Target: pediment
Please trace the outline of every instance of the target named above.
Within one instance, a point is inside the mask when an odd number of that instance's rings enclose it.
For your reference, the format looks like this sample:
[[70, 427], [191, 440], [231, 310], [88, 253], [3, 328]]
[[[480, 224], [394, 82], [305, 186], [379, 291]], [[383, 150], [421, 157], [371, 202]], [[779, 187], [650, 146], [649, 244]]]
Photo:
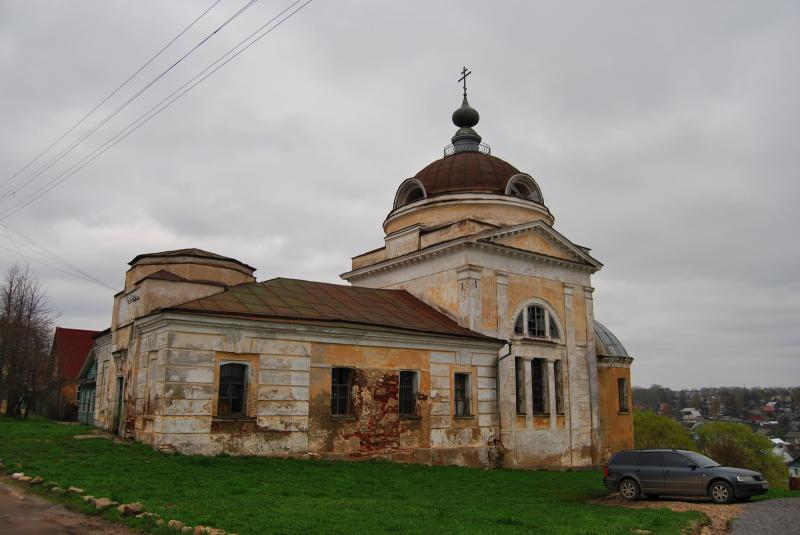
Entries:
[[592, 266], [598, 269], [603, 265], [591, 256], [586, 249], [573, 243], [543, 221], [538, 221], [496, 230], [481, 237], [482, 241], [560, 259]]

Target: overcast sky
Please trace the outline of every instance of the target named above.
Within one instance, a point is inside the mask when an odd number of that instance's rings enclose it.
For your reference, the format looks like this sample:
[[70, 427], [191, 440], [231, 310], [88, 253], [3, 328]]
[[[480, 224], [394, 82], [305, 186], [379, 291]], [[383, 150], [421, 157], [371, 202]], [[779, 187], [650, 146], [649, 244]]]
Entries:
[[[641, 386], [800, 385], [800, 212], [796, 207], [800, 192], [800, 2], [467, 2], [425, 2], [316, 0], [137, 131], [43, 197], [3, 221], [118, 291], [128, 263], [138, 253], [196, 246], [256, 265], [259, 281], [278, 275], [338, 283], [352, 256], [382, 245], [382, 224], [399, 183], [439, 157], [455, 130], [449, 116], [460, 103], [459, 70], [468, 64], [470, 101], [482, 116], [477, 129], [496, 155], [537, 178], [559, 231], [592, 251], [606, 266], [594, 277], [596, 318], [618, 335], [635, 360], [632, 382]], [[67, 156], [22, 190], [14, 187], [125, 101], [247, 3], [243, 0], [223, 0], [54, 150], [13, 179], [8, 179], [77, 121], [211, 5], [213, 1], [4, 1], [0, 10], [0, 217], [96, 148], [287, 6], [288, 1], [258, 0]], [[99, 329], [109, 326], [113, 291], [32, 261], [59, 315], [59, 326]], [[0, 226], [0, 270], [38, 255], [9, 240]]]

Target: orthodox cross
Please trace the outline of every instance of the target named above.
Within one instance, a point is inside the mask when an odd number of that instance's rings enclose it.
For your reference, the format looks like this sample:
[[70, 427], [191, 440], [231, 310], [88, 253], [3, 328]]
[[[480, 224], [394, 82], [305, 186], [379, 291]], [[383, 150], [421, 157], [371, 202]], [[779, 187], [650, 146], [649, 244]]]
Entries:
[[466, 66], [464, 66], [461, 72], [462, 75], [460, 79], [457, 81], [462, 82], [463, 80], [463, 85], [464, 97], [466, 98], [467, 94], [466, 81], [467, 75], [468, 77], [471, 73], [472, 72], [467, 70]]

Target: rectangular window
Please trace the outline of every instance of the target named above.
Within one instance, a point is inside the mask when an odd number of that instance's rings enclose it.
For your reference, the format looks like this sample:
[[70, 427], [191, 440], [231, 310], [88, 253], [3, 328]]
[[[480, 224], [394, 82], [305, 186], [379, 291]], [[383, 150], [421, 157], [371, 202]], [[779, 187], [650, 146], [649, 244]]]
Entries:
[[555, 389], [556, 399], [556, 412], [562, 415], [564, 411], [563, 404], [563, 368], [561, 359], [554, 362]]
[[332, 368], [331, 397], [331, 414], [334, 416], [345, 416], [351, 414], [351, 404], [350, 397], [352, 382], [352, 369], [348, 368]]
[[401, 371], [399, 379], [399, 412], [400, 416], [416, 416], [417, 386], [417, 372], [411, 371]]
[[246, 364], [231, 363], [220, 365], [220, 373], [218, 397], [217, 412], [217, 417], [241, 417], [245, 415], [245, 395], [246, 373], [247, 368]]
[[470, 403], [470, 375], [465, 373], [454, 373], [454, 388], [455, 410], [455, 416], [471, 416]]
[[515, 361], [515, 381], [516, 403], [516, 410], [517, 414], [526, 414], [525, 388], [524, 359], [516, 356]]
[[629, 406], [628, 395], [627, 380], [624, 378], [619, 378], [617, 382], [618, 382], [618, 388], [619, 410], [621, 412], [629, 412]]
[[547, 375], [547, 364], [545, 359], [537, 358], [532, 360], [532, 390], [533, 412], [541, 414], [545, 413], [549, 413], [549, 381]]

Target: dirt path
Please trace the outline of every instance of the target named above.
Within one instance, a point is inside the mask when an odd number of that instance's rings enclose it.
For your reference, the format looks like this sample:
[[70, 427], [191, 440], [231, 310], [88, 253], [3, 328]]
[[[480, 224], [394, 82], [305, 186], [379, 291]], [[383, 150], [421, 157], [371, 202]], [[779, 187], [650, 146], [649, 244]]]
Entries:
[[700, 535], [723, 535], [729, 533], [728, 524], [729, 520], [740, 516], [744, 510], [741, 504], [720, 505], [712, 503], [709, 499], [697, 498], [688, 498], [672, 499], [666, 498], [648, 499], [631, 502], [624, 499], [617, 492], [592, 503], [633, 508], [667, 508], [676, 512], [691, 511], [698, 511], [707, 515], [712, 523], [701, 528]]
[[12, 486], [0, 482], [0, 534], [9, 535], [134, 535], [135, 531], [107, 522], [100, 518], [82, 515], [68, 510], [64, 507], [47, 501], [33, 494], [27, 494]]

